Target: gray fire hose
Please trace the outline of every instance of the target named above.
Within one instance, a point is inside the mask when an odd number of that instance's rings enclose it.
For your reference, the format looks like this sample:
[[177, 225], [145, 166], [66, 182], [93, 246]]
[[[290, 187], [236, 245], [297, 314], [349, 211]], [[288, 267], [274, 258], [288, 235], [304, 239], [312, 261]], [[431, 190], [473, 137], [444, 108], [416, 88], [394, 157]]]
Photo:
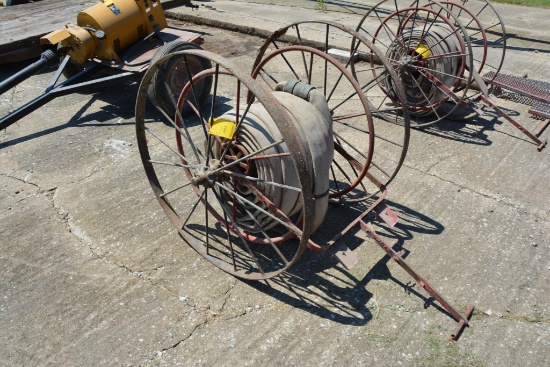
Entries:
[[[333, 154], [332, 117], [325, 98], [323, 94], [303, 82], [290, 81], [279, 84], [273, 94], [288, 112], [299, 133], [299, 137], [303, 144], [308, 147], [311, 155], [313, 178], [315, 203], [314, 208], [313, 229], [317, 229], [324, 219], [328, 206], [329, 175]], [[239, 131], [238, 141], [248, 152], [252, 152], [282, 139], [282, 135], [273, 120], [263, 106], [255, 103], [251, 107]], [[299, 183], [290, 156], [284, 156], [275, 158], [255, 160], [256, 175], [259, 179], [299, 188]], [[260, 183], [261, 191], [283, 212], [288, 216], [297, 214], [302, 210], [300, 192]], [[269, 216], [250, 206], [246, 208], [255, 218], [265, 231], [278, 223]], [[244, 186], [238, 185], [237, 189], [240, 194], [260, 207], [265, 208], [262, 202]], [[252, 231], [257, 231], [254, 221], [247, 214], [241, 213], [237, 220], [238, 224]], [[262, 155], [280, 154], [288, 152], [288, 147], [283, 143], [262, 153]], [[231, 121], [235, 120], [235, 111], [230, 111], [219, 118]]]
[[[436, 105], [448, 99], [448, 94], [422, 73], [429, 72], [451, 90], [457, 81], [461, 66], [460, 62], [461, 46], [456, 34], [447, 26], [434, 25], [427, 31], [422, 28], [416, 28], [403, 32], [399, 39], [393, 41], [386, 54], [390, 60], [397, 60], [400, 64], [400, 72], [408, 102], [413, 107], [426, 107]], [[425, 62], [425, 66], [417, 66], [408, 54], [409, 50], [405, 48], [410, 45], [417, 45], [416, 52], [421, 55]], [[411, 109], [415, 115], [428, 115], [434, 111], [430, 108]], [[451, 55], [429, 59], [434, 55]], [[418, 56], [416, 54], [412, 59]]]

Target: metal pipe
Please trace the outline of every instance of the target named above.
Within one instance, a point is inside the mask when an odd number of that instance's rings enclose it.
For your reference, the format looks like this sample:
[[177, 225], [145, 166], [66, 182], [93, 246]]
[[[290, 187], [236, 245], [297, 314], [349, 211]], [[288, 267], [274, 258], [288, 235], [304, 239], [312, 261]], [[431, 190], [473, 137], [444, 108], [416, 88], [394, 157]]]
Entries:
[[71, 93], [77, 93], [81, 91], [89, 91], [91, 86], [104, 86], [121, 83], [122, 81], [133, 80], [142, 74], [131, 72], [127, 72], [96, 79], [73, 84], [74, 81], [84, 76], [93, 73], [100, 64], [94, 64], [89, 68], [82, 71], [76, 75], [52, 88], [49, 88], [42, 94], [4, 117], [0, 117], [0, 131], [8, 127], [22, 118], [26, 116], [55, 98], [59, 96], [67, 95]]
[[56, 65], [59, 61], [59, 57], [54, 51], [50, 50], [45, 50], [41, 55], [39, 60], [32, 64], [0, 83], [0, 95], [4, 93], [18, 84], [35, 74], [42, 69], [47, 66], [51, 66]]

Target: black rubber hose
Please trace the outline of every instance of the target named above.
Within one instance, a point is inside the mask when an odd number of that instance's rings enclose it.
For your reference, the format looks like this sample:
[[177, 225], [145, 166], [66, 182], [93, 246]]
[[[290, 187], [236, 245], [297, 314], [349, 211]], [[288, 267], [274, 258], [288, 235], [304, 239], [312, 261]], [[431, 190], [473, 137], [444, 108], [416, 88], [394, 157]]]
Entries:
[[59, 61], [59, 57], [56, 52], [48, 49], [42, 53], [39, 60], [32, 64], [0, 83], [0, 95], [4, 93], [18, 84], [22, 82], [39, 71], [45, 67], [57, 65]]

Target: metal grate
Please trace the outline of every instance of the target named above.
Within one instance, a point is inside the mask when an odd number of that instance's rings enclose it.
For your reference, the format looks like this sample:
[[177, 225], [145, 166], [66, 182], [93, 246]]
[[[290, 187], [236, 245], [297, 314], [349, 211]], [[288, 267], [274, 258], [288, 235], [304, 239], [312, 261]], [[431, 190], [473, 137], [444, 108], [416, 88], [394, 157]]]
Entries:
[[528, 112], [536, 116], [542, 117], [543, 118], [550, 119], [550, 105], [549, 103], [537, 102], [537, 103], [533, 105], [533, 106]]
[[500, 73], [495, 76], [494, 72], [489, 72], [482, 77], [488, 82], [491, 81], [492, 84], [525, 96], [530, 97], [546, 104], [550, 104], [550, 83], [542, 81], [508, 75]]

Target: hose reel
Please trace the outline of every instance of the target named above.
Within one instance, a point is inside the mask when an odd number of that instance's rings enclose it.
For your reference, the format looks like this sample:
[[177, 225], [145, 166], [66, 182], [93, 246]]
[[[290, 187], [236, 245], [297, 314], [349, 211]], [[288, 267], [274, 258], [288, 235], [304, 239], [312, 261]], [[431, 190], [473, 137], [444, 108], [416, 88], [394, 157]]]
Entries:
[[[380, 184], [387, 185], [394, 179], [404, 160], [408, 146], [410, 121], [407, 103], [401, 81], [387, 57], [359, 33], [334, 22], [307, 21], [291, 24], [275, 32], [264, 43], [257, 55], [252, 75], [258, 82], [275, 91], [280, 80], [300, 79], [314, 86], [322, 92], [332, 115], [335, 147], [334, 158], [330, 168], [330, 198], [345, 203], [363, 201], [379, 192], [381, 186], [373, 183], [365, 177], [375, 178]], [[330, 49], [343, 49], [352, 57], [343, 62], [330, 54]], [[302, 38], [305, 33], [313, 36], [312, 29], [319, 38], [307, 41], [311, 43], [318, 43], [315, 48], [302, 45], [306, 43]], [[288, 44], [288, 39], [299, 39], [301, 45]], [[383, 80], [390, 86], [384, 91], [381, 87]], [[355, 45], [349, 50], [345, 50], [353, 41]], [[370, 59], [376, 59], [380, 64], [372, 64]], [[388, 91], [392, 93], [393, 99], [387, 97]]]
[[[329, 196], [318, 194], [326, 190], [327, 177], [322, 177], [323, 169], [309, 151], [322, 147], [323, 151], [331, 152], [330, 119], [321, 103], [316, 106], [303, 99], [283, 90], [273, 93], [268, 91], [226, 59], [206, 51], [186, 50], [165, 56], [152, 65], [143, 78], [136, 105], [136, 129], [142, 161], [153, 190], [168, 217], [188, 244], [203, 257], [221, 269], [236, 276], [248, 279], [266, 279], [281, 273], [295, 263], [305, 249], [314, 227], [323, 220]], [[147, 101], [147, 92], [155, 74], [162, 65], [177, 57], [212, 63], [211, 68], [192, 75], [190, 67], [181, 69], [188, 82], [178, 96], [174, 96], [176, 116], [160, 115]], [[212, 95], [204, 109], [200, 109], [201, 97], [194, 89], [207, 78], [212, 80]], [[325, 128], [318, 138], [303, 138], [298, 129], [312, 129], [306, 125], [314, 121]], [[194, 111], [193, 116], [183, 116], [180, 112], [184, 105]], [[304, 96], [316, 100], [316, 90], [310, 90]], [[302, 116], [309, 117], [311, 121], [304, 121]]]
[[[353, 227], [359, 224], [390, 257], [396, 261], [459, 322], [457, 336], [467, 323], [473, 309], [470, 305], [464, 315], [446, 301], [429, 283], [411, 268], [398, 253], [378, 235], [369, 222], [366, 215], [377, 213], [390, 227], [396, 224], [396, 217], [384, 203], [387, 192], [385, 185], [370, 172], [372, 167], [385, 174], [385, 182], [390, 182], [401, 165], [400, 160], [395, 171], [384, 172], [383, 165], [373, 160], [373, 141], [383, 141], [406, 151], [409, 124], [389, 123], [395, 121], [384, 116], [388, 113], [401, 114], [408, 118], [407, 103], [399, 79], [386, 59], [384, 77], [392, 79], [392, 90], [402, 103], [396, 108], [384, 108], [385, 100], [373, 105], [381, 130], [402, 133], [405, 126], [405, 143], [378, 135], [374, 130], [373, 117], [363, 90], [345, 67], [321, 51], [308, 47], [280, 47], [256, 64], [251, 77], [242, 73], [228, 61], [205, 51], [188, 50], [168, 55], [158, 60], [144, 76], [136, 105], [136, 129], [142, 161], [153, 190], [168, 217], [188, 244], [203, 257], [221, 269], [235, 276], [252, 280], [267, 279], [280, 274], [291, 267], [307, 247], [319, 251], [330, 250], [348, 268], [354, 265], [354, 256], [344, 243], [334, 244]], [[148, 110], [146, 94], [156, 70], [171, 57], [207, 59], [213, 67], [191, 76], [189, 67], [185, 78], [188, 82], [174, 104], [175, 118], [159, 124], [158, 115]], [[310, 240], [313, 231], [321, 225], [327, 211], [330, 195], [344, 203], [347, 196], [365, 187], [362, 181], [365, 177], [378, 188], [380, 195], [368, 202], [371, 206], [327, 243], [319, 245]], [[209, 111], [200, 110], [201, 101], [194, 87], [206, 78], [214, 80]], [[280, 64], [272, 60], [280, 55], [290, 71], [298, 80], [286, 78]], [[305, 77], [301, 79], [291, 63], [295, 56], [304, 64]], [[195, 117], [183, 116], [180, 112], [185, 104], [195, 112]], [[346, 176], [349, 186], [339, 189], [336, 168], [339, 176]], [[367, 85], [379, 85], [382, 81], [374, 77]], [[366, 70], [371, 77], [376, 69], [360, 69], [357, 64], [359, 72]], [[314, 70], [322, 70], [320, 79], [315, 78]], [[372, 48], [378, 57], [384, 57], [380, 52]], [[346, 87], [337, 92], [339, 83]], [[345, 170], [338, 161], [348, 164]]]
[[[475, 71], [481, 71], [482, 67], [500, 69], [501, 62], [497, 65], [486, 62], [486, 52], [478, 49], [487, 47], [487, 33], [482, 29], [476, 28], [480, 24], [475, 15], [465, 9], [462, 4], [459, 8], [453, 3], [432, 1], [423, 3], [419, 0], [415, 0], [411, 3], [404, 0], [383, 0], [367, 12], [358, 24], [356, 30], [367, 38], [384, 53], [393, 64], [403, 83], [407, 97], [409, 113], [412, 115], [411, 124], [415, 126], [428, 126], [447, 118], [455, 118], [457, 109], [468, 97], [468, 91], [473, 81]], [[470, 32], [477, 48], [475, 58], [470, 37]], [[468, 28], [460, 21], [466, 17]], [[398, 103], [390, 92], [387, 96]], [[496, 40], [495, 47], [501, 44]], [[491, 7], [484, 7], [480, 12]]]

